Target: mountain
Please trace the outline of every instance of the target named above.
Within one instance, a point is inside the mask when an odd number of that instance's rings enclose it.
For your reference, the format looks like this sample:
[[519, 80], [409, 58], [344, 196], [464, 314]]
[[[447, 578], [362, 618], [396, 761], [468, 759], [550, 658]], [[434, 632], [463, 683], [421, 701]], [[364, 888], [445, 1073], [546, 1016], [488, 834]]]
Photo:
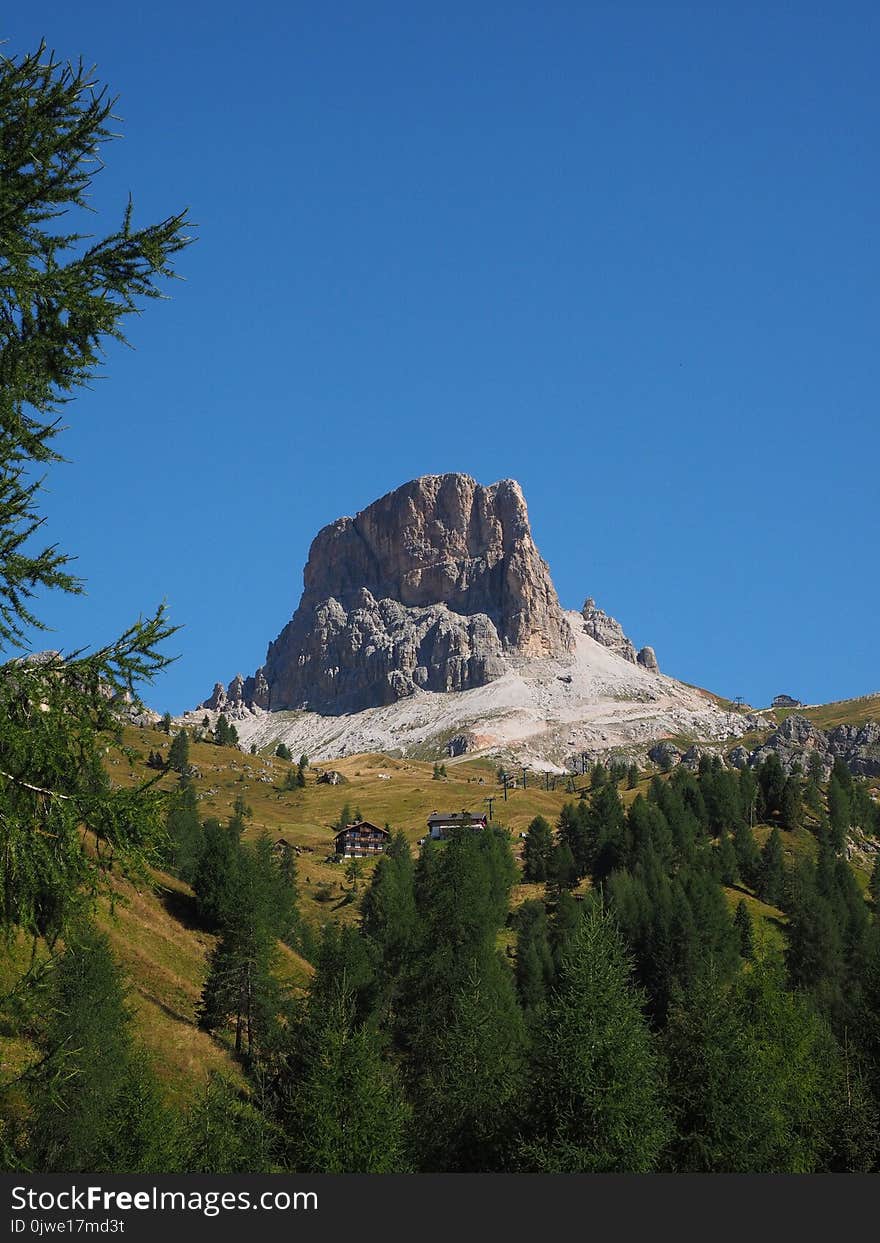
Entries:
[[521, 487], [509, 478], [485, 487], [463, 473], [419, 477], [384, 496], [353, 517], [341, 517], [321, 530], [311, 544], [300, 602], [289, 622], [268, 648], [266, 663], [249, 677], [236, 676], [226, 688], [221, 682], [195, 712], [225, 713], [237, 721], [241, 740], [263, 746], [274, 740], [321, 757], [369, 750], [440, 756], [479, 749], [563, 766], [572, 754], [647, 747], [658, 738], [671, 736], [719, 741], [737, 737], [764, 722], [724, 709], [715, 697], [661, 674], [652, 647], [637, 651], [617, 622], [588, 598], [581, 613], [563, 611], [547, 566], [536, 548]]

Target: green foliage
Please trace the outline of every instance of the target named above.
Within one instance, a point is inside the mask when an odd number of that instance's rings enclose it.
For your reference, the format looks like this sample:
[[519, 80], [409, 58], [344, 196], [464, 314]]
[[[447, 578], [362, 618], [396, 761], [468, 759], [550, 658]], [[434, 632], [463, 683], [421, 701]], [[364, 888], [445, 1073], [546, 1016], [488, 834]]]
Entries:
[[744, 900], [741, 899], [738, 903], [734, 919], [735, 926], [739, 939], [740, 955], [747, 960], [751, 960], [754, 956], [754, 933], [752, 920]]
[[414, 887], [414, 866], [408, 842], [404, 834], [398, 833], [390, 840], [385, 852], [378, 862], [362, 902], [362, 928], [365, 935], [374, 945], [382, 965], [382, 973], [390, 988], [396, 987], [396, 982], [416, 943], [418, 926]]
[[50, 1011], [42, 1039], [44, 1058], [36, 1073], [33, 1087], [29, 1158], [35, 1168], [46, 1171], [90, 1171], [149, 1172], [163, 1163], [169, 1127], [154, 1083], [142, 1064], [132, 1041], [123, 983], [105, 937], [86, 927], [73, 938], [56, 964], [50, 997]]
[[421, 1170], [463, 1172], [504, 1169], [509, 1157], [508, 1150], [525, 1082], [525, 1029], [510, 970], [498, 954], [485, 950], [470, 957], [469, 971], [448, 1001], [444, 1023], [433, 1034], [430, 1051], [411, 1087], [414, 1103], [414, 1142]]
[[852, 822], [851, 807], [851, 785], [842, 779], [839, 770], [835, 769], [828, 786], [828, 813], [830, 825], [830, 837], [835, 850], [842, 851], [846, 836]]
[[277, 1017], [283, 1007], [280, 992], [272, 971], [276, 964], [278, 939], [293, 940], [298, 921], [295, 873], [274, 863], [268, 838], [263, 835], [253, 847], [242, 847], [233, 830], [212, 830], [209, 863], [196, 877], [200, 910], [217, 920], [221, 936], [211, 955], [209, 975], [204, 987], [199, 1012], [199, 1024], [207, 1031], [220, 1030], [230, 1019], [234, 1024], [236, 1054], [246, 1053], [249, 1059], [267, 1052], [279, 1036]]
[[733, 837], [733, 844], [741, 878], [748, 885], [756, 885], [759, 876], [761, 863], [761, 854], [750, 827], [747, 823], [743, 822], [736, 826]]
[[799, 777], [792, 775], [786, 779], [783, 789], [780, 804], [780, 819], [787, 830], [794, 831], [800, 827], [803, 819], [803, 784]]
[[214, 728], [214, 741], [216, 745], [226, 747], [237, 747], [238, 743], [238, 734], [234, 725], [229, 722], [225, 714], [221, 713], [219, 716]]
[[543, 1172], [646, 1172], [655, 1168], [670, 1131], [662, 1100], [660, 1060], [642, 1009], [643, 997], [631, 980], [631, 966], [613, 921], [598, 903], [593, 903], [580, 923], [563, 961], [560, 985], [535, 1033], [532, 1071], [533, 1095], [529, 1133], [519, 1154], [522, 1168]]
[[868, 886], [868, 891], [873, 902], [876, 914], [880, 915], [880, 853], [875, 860]]
[[176, 1166], [181, 1173], [225, 1174], [270, 1172], [274, 1167], [274, 1151], [283, 1147], [282, 1139], [265, 1114], [244, 1096], [240, 1089], [223, 1077], [214, 1073], [184, 1118], [177, 1145]]
[[[111, 139], [112, 98], [95, 86], [85, 68], [59, 65], [42, 45], [33, 55], [0, 59], [0, 410], [0, 643], [7, 650], [24, 644], [28, 629], [43, 628], [31, 605], [36, 595], [49, 591], [80, 592], [83, 585], [68, 573], [69, 557], [55, 546], [34, 546], [43, 520], [39, 512], [43, 466], [62, 460], [55, 446], [61, 408], [95, 377], [107, 341], [123, 339], [124, 321], [148, 299], [160, 297], [162, 280], [173, 275], [171, 259], [186, 243], [183, 215], [136, 230], [130, 204], [118, 229], [103, 238], [77, 233], [75, 219], [56, 226], [61, 217], [87, 209], [102, 147]], [[110, 857], [134, 873], [152, 858], [163, 829], [158, 800], [151, 790], [113, 791], [102, 769], [103, 733], [116, 727], [116, 704], [169, 663], [159, 649], [172, 632], [161, 609], [92, 653], [6, 661], [0, 671], [0, 890], [4, 895], [0, 919], [7, 931], [15, 925], [56, 936], [80, 895], [99, 887]], [[96, 834], [101, 848], [95, 853], [84, 848], [83, 826]]]
[[288, 746], [283, 742], [279, 742], [276, 748], [275, 753], [276, 757], [286, 761], [292, 761], [292, 754]]
[[191, 782], [182, 781], [169, 797], [166, 822], [167, 840], [165, 855], [169, 867], [184, 881], [191, 882], [204, 849], [204, 833], [198, 814], [198, 806], [195, 787]]
[[785, 888], [785, 875], [781, 837], [778, 829], [774, 827], [761, 852], [757, 880], [757, 891], [762, 900], [774, 906], [782, 905]]
[[556, 975], [556, 971], [551, 947], [545, 903], [531, 899], [521, 905], [516, 916], [517, 938], [516, 961], [516, 984], [521, 1003], [526, 1012], [535, 1012], [547, 999]]
[[401, 1173], [410, 1169], [407, 1148], [408, 1111], [397, 1074], [386, 1056], [376, 1028], [356, 1018], [356, 1007], [342, 979], [331, 991], [312, 995], [304, 1017], [295, 1035], [288, 1071], [280, 1085], [279, 1117], [286, 1135], [288, 1166], [300, 1173]]
[[677, 1132], [672, 1149], [673, 1164], [677, 1170], [700, 1172], [809, 1172], [822, 1168], [831, 1143], [830, 1124], [840, 1087], [837, 1071], [838, 1052], [829, 1031], [801, 998], [785, 991], [778, 969], [760, 962], [730, 987], [710, 975], [698, 980], [687, 997], [672, 1010], [666, 1038], [672, 1108]]
[[190, 751], [189, 736], [185, 730], [180, 730], [174, 737], [169, 750], [168, 767], [182, 775], [188, 771]]
[[782, 803], [786, 780], [779, 756], [773, 753], [763, 761], [758, 771], [758, 788], [760, 804], [764, 818], [768, 819], [782, 812]]
[[526, 883], [540, 883], [548, 880], [548, 871], [553, 849], [553, 834], [551, 826], [543, 816], [537, 815], [529, 825], [525, 841], [523, 855], [524, 863], [523, 878]]

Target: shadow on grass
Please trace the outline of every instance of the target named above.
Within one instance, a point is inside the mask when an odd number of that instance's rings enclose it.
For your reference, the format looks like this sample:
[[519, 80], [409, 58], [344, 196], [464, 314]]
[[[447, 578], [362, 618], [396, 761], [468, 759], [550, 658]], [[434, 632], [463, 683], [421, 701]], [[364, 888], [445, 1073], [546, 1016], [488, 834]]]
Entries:
[[157, 895], [161, 904], [169, 915], [186, 929], [192, 931], [207, 932], [211, 931], [199, 916], [197, 902], [194, 895], [168, 888], [160, 887], [157, 891]]

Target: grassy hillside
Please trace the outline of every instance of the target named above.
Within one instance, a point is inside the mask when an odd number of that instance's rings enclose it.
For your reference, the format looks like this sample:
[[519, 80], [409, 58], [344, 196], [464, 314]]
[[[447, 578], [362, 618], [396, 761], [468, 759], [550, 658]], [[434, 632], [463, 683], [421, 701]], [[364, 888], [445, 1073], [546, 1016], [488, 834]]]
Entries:
[[[434, 810], [488, 810], [487, 799], [494, 799], [493, 819], [511, 829], [515, 854], [521, 855], [521, 834], [537, 813], [555, 823], [562, 807], [588, 785], [589, 777], [577, 777], [573, 794], [562, 779], [552, 791], [531, 775], [504, 799], [493, 762], [479, 759], [446, 761], [448, 777], [434, 780], [432, 762], [362, 754], [333, 762], [344, 781], [335, 787], [317, 782], [319, 769], [308, 769], [306, 788], [286, 789], [286, 780], [296, 765], [272, 756], [249, 756], [233, 748], [195, 742], [189, 749], [201, 817], [229, 818], [236, 800], [241, 797], [251, 812], [244, 838], [252, 840], [264, 832], [300, 847], [298, 866], [302, 913], [316, 931], [329, 920], [351, 922], [357, 919], [359, 899], [376, 863], [364, 860], [356, 882], [333, 857], [333, 825], [345, 804], [371, 821], [402, 830], [413, 845], [425, 834], [427, 816]], [[176, 878], [156, 872], [154, 889], [138, 890], [119, 882], [114, 903], [103, 904], [99, 919], [131, 981], [137, 1032], [169, 1093], [185, 1097], [213, 1068], [237, 1075], [228, 1047], [197, 1030], [195, 1016], [213, 938], [198, 925], [192, 891]], [[132, 785], [156, 776], [145, 762], [151, 749], [167, 756], [170, 738], [156, 729], [125, 728], [131, 760], [109, 759], [111, 778], [120, 785]], [[726, 891], [732, 908], [743, 898], [753, 918], [757, 935], [778, 946], [784, 937], [785, 916], [739, 886]], [[782, 834], [788, 865], [816, 850], [815, 836], [806, 828]], [[311, 967], [283, 946], [281, 974], [296, 987], [306, 985]], [[516, 885], [512, 905], [544, 896], [544, 885]], [[635, 789], [620, 791], [625, 804], [647, 789], [649, 778], [643, 778]], [[516, 934], [509, 928], [503, 931], [498, 944], [513, 953]], [[159, 787], [170, 791], [179, 778], [171, 771], [160, 776]], [[760, 845], [772, 830], [761, 824], [754, 831]], [[23, 1047], [13, 1055], [26, 1060], [29, 1051]], [[863, 888], [868, 877], [856, 866]]]
[[[345, 804], [368, 820], [402, 830], [413, 845], [427, 832], [427, 816], [433, 811], [488, 811], [487, 798], [493, 797], [493, 819], [512, 830], [518, 852], [519, 836], [538, 813], [555, 822], [564, 803], [573, 799], [563, 778], [554, 791], [544, 790], [542, 779], [528, 775], [526, 788], [510, 789], [506, 803], [492, 761], [459, 759], [446, 761], [448, 777], [434, 781], [432, 762], [375, 755], [354, 756], [334, 761], [331, 767], [345, 778], [345, 783], [334, 786], [317, 783], [318, 768], [308, 770], [305, 789], [285, 790], [286, 775], [297, 766], [272, 756], [249, 756], [233, 748], [195, 742], [190, 749], [201, 818], [214, 816], [224, 821], [231, 815], [236, 798], [242, 797], [252, 812], [244, 838], [251, 841], [264, 832], [300, 847], [298, 866], [303, 915], [317, 928], [331, 918], [344, 921], [356, 919], [357, 907], [340, 863], [327, 861], [333, 850], [333, 825]], [[125, 739], [132, 752], [132, 764], [111, 761], [111, 778], [120, 785], [133, 785], [154, 775], [145, 762], [151, 749], [167, 756], [170, 739], [159, 730], [126, 728]], [[167, 773], [159, 780], [159, 788], [171, 790], [177, 782], [176, 773]], [[369, 876], [373, 861], [364, 861], [361, 885]], [[579, 777], [576, 783], [578, 789], [588, 786], [589, 777]], [[622, 792], [626, 803], [634, 798], [637, 790]], [[638, 788], [647, 789], [647, 779]]]
[[774, 713], [780, 721], [793, 714], [805, 717], [824, 730], [831, 729], [838, 725], [863, 725], [870, 721], [880, 721], [880, 692], [869, 695], [810, 707], [789, 709], [773, 709]]

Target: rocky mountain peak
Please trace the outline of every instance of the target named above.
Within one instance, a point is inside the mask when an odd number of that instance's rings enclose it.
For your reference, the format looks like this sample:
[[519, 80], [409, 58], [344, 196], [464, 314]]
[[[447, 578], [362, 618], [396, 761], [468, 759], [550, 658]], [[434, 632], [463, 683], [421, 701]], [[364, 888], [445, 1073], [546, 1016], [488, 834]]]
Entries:
[[323, 713], [348, 713], [395, 701], [421, 689], [456, 692], [483, 685], [506, 673], [510, 656], [554, 657], [573, 651], [574, 640], [545, 564], [532, 539], [526, 504], [519, 484], [510, 478], [485, 487], [466, 474], [422, 475], [385, 495], [353, 517], [341, 517], [323, 528], [313, 540], [304, 572], [304, 589], [297, 611], [268, 650], [266, 664], [250, 679], [236, 679], [227, 692], [217, 688], [205, 706], [216, 707], [224, 696], [229, 707], [307, 708]]
[[631, 663], [639, 665], [651, 672], [659, 672], [659, 667], [654, 649], [648, 645], [637, 652], [631, 640], [626, 636], [620, 623], [597, 606], [593, 598], [589, 597], [585, 602], [581, 614], [584, 620], [584, 631], [594, 640]]

